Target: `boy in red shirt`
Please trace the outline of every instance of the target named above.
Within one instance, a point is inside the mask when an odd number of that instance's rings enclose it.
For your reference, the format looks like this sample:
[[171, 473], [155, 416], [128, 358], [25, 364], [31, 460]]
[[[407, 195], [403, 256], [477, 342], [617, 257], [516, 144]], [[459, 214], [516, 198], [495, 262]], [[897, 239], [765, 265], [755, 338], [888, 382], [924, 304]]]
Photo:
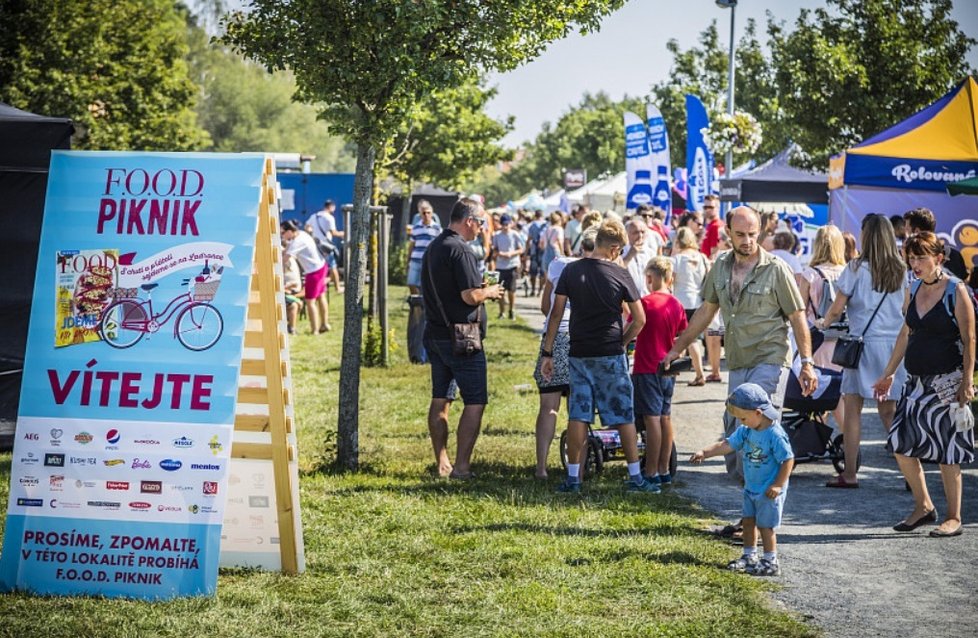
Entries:
[[672, 482], [669, 466], [674, 437], [671, 419], [671, 403], [675, 385], [675, 376], [657, 374], [658, 367], [672, 347], [676, 338], [688, 325], [683, 305], [669, 292], [673, 279], [672, 261], [666, 257], [655, 257], [649, 261], [645, 271], [649, 294], [641, 299], [646, 315], [646, 324], [637, 337], [633, 369], [634, 405], [636, 420], [644, 424], [646, 433], [645, 472], [649, 481], [665, 486]]

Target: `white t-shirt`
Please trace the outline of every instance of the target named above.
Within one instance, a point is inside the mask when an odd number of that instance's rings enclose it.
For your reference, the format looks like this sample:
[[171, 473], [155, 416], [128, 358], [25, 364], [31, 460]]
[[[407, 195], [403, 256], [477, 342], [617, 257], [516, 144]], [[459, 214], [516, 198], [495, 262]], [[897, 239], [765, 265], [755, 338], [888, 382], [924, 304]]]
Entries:
[[[558, 257], [551, 262], [549, 266], [547, 276], [552, 285], [550, 300], [552, 310], [554, 302], [557, 281], [567, 264], [577, 261], [578, 257]], [[569, 329], [569, 323], [571, 304], [568, 298], [558, 328], [558, 332], [567, 333]], [[542, 330], [546, 333], [549, 317], [545, 317]]]
[[[653, 230], [646, 234], [646, 242], [642, 249], [635, 254], [634, 258], [627, 262], [626, 267], [635, 284], [640, 296], [643, 297], [649, 294], [646, 282], [645, 269], [649, 261], [658, 254], [656, 250], [657, 245], [654, 241], [650, 242], [649, 237], [656, 234]], [[623, 258], [629, 254], [635, 249], [630, 244], [622, 254]]]
[[682, 253], [672, 257], [674, 272], [673, 294], [681, 303], [686, 310], [696, 310], [702, 303], [702, 288], [707, 272], [706, 257], [697, 251], [696, 253]]
[[326, 263], [318, 250], [314, 240], [309, 234], [304, 231], [298, 231], [292, 241], [288, 243], [285, 252], [296, 259], [304, 274], [308, 274], [319, 270], [324, 267]]
[[312, 235], [316, 240], [332, 242], [333, 238], [332, 234], [336, 229], [336, 223], [334, 215], [324, 210], [322, 210], [309, 216], [305, 223], [312, 228]]

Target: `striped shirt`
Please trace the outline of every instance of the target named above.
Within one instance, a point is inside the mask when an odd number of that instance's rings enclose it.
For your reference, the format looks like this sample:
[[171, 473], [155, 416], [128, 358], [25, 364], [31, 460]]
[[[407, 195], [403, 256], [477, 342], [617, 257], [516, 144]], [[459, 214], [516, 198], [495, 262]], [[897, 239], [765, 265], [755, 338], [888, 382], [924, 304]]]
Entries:
[[429, 227], [419, 222], [412, 227], [410, 238], [414, 243], [410, 257], [410, 261], [420, 264], [423, 256], [430, 242], [438, 236], [443, 230], [437, 222], [433, 222]]

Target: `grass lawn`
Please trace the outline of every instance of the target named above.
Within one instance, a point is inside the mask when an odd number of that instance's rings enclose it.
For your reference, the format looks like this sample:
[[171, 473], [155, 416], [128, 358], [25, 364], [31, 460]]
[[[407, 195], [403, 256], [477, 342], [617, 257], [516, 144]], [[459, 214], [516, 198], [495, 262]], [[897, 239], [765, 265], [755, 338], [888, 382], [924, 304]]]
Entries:
[[[490, 365], [490, 399], [473, 463], [479, 478], [464, 484], [432, 478], [433, 463], [425, 423], [429, 392], [427, 367], [408, 364], [405, 344], [406, 304], [394, 303], [391, 320], [398, 345], [391, 368], [362, 370], [360, 434], [362, 472], [341, 475], [324, 468], [335, 429], [341, 335], [299, 336], [292, 341], [300, 440], [302, 512], [307, 561], [307, 573], [295, 578], [251, 571], [222, 571], [215, 598], [182, 599], [161, 603], [85, 598], [37, 598], [24, 595], [0, 595], [0, 636], [174, 636], [240, 637], [245, 636], [628, 636], [812, 636], [818, 632], [769, 606], [764, 589], [770, 585], [720, 568], [737, 553], [731, 548], [696, 531], [705, 525], [704, 513], [674, 495], [624, 495], [624, 464], [613, 464], [597, 479], [586, 484], [584, 497], [557, 496], [552, 492], [560, 473], [555, 444], [551, 484], [533, 481], [533, 429], [537, 395], [516, 393], [514, 385], [530, 383], [539, 338], [521, 322], [495, 322], [487, 342]], [[6, 503], [11, 455], [0, 455], [0, 498]], [[341, 298], [333, 296], [331, 325], [342, 326]], [[392, 299], [404, 299], [405, 289], [394, 288]]]

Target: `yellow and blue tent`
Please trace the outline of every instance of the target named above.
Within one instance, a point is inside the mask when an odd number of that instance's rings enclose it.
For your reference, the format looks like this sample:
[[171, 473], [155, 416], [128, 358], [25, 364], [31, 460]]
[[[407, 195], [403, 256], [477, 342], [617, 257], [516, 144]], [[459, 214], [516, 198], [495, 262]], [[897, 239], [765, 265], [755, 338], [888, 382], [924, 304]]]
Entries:
[[978, 82], [970, 75], [932, 104], [901, 122], [869, 138], [831, 159], [829, 172], [830, 218], [843, 229], [856, 231], [865, 213], [901, 214], [918, 206], [931, 208], [938, 220], [938, 231], [954, 241], [962, 221], [973, 221], [975, 210], [971, 202], [954, 201], [947, 193], [948, 184], [978, 176]]
[[943, 191], [948, 183], [970, 178], [978, 175], [978, 84], [970, 75], [939, 100], [905, 120], [831, 159], [830, 172], [835, 179], [830, 181], [830, 190], [845, 185], [856, 185]]

